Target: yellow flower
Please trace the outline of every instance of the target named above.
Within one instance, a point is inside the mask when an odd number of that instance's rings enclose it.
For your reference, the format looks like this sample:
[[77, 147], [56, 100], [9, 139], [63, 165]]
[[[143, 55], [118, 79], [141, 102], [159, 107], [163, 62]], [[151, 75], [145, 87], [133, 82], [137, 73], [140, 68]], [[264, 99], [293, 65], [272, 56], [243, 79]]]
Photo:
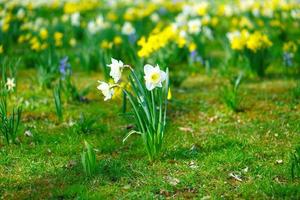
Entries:
[[239, 20], [235, 17], [233, 18], [232, 18], [231, 22], [232, 26], [236, 27], [239, 23]]
[[112, 43], [108, 42], [107, 40], [103, 40], [100, 45], [101, 48], [106, 49], [111, 49], [112, 47]]
[[[123, 82], [121, 82], [120, 85], [120, 87], [115, 87], [114, 89], [114, 93], [112, 97], [112, 99], [120, 99], [121, 98], [123, 93], [123, 89], [121, 88], [126, 88], [126, 84]], [[113, 84], [115, 82], [112, 81], [111, 83]]]
[[71, 38], [69, 42], [69, 45], [73, 47], [76, 46], [77, 42], [75, 38]]
[[118, 17], [117, 16], [115, 13], [111, 12], [110, 11], [107, 15], [107, 19], [111, 20], [112, 21], [116, 21]]
[[59, 32], [55, 32], [54, 34], [55, 46], [58, 46], [56, 47], [62, 46], [63, 42], [62, 44], [63, 33]]
[[151, 55], [153, 53], [164, 47], [170, 42], [175, 39], [175, 33], [172, 27], [173, 26], [168, 26], [160, 31], [159, 31], [156, 26], [147, 39], [144, 37], [141, 38], [137, 44], [142, 47], [141, 48], [138, 52], [138, 56], [141, 57], [147, 57]]
[[254, 28], [253, 27], [253, 24], [252, 23], [248, 18], [244, 17], [242, 17], [239, 23], [239, 26], [242, 27], [246, 27], [250, 29]]
[[209, 4], [206, 2], [201, 2], [198, 6], [198, 7], [197, 11], [198, 15], [203, 16], [207, 13], [207, 11]]
[[218, 24], [219, 20], [217, 17], [213, 17], [211, 20], [211, 25], [214, 27]]
[[2, 31], [5, 32], [7, 32], [9, 30], [10, 24], [8, 23], [3, 23], [2, 27]]
[[48, 31], [44, 28], [42, 28], [39, 33], [39, 34], [41, 38], [41, 39], [46, 40], [48, 37]]
[[122, 42], [122, 38], [120, 36], [116, 36], [115, 38], [114, 36], [114, 44], [116, 45], [120, 45]]
[[189, 48], [190, 53], [191, 52], [195, 51], [197, 47], [195, 43], [191, 43], [188, 48]]
[[54, 34], [54, 38], [57, 42], [57, 40], [61, 40], [63, 38], [63, 34], [60, 32], [55, 32]]
[[250, 35], [248, 40], [246, 44], [247, 48], [254, 52], [258, 52], [256, 51], [259, 50], [267, 48], [273, 45], [272, 44], [272, 43], [267, 36], [257, 31], [257, 32], [254, 33]]
[[40, 42], [38, 41], [34, 43], [32, 43], [31, 48], [32, 50], [39, 51], [41, 46]]
[[4, 50], [3, 45], [0, 45], [0, 54], [3, 54]]
[[179, 48], [183, 48], [186, 43], [186, 39], [183, 37], [177, 37], [176, 40], [176, 42]]
[[20, 35], [18, 38], [18, 43], [23, 43], [26, 39], [27, 38], [23, 35]]
[[292, 41], [291, 41], [284, 43], [283, 48], [283, 50], [284, 52], [295, 53], [297, 50], [298, 49], [297, 44]]
[[228, 33], [227, 36], [229, 38], [231, 47], [234, 50], [239, 50], [237, 51], [243, 50], [247, 42], [249, 35], [248, 31], [245, 29], [244, 28], [241, 32], [237, 31]]
[[242, 50], [244, 47], [244, 45], [241, 39], [242, 38], [236, 37], [234, 37], [231, 42], [231, 48], [234, 50]]
[[170, 100], [172, 99], [172, 95], [171, 90], [169, 87], [168, 92], [167, 99]]

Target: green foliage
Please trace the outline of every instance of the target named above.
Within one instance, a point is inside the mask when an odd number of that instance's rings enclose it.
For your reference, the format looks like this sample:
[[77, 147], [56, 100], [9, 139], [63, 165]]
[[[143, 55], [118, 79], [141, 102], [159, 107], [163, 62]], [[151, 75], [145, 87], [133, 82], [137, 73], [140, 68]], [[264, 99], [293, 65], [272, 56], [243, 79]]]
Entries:
[[71, 79], [71, 75], [67, 75], [64, 80], [61, 80], [62, 83], [64, 87], [64, 90], [65, 96], [70, 98], [69, 100], [81, 102], [87, 100], [83, 97], [85, 96], [89, 93], [90, 89], [91, 88], [87, 87], [79, 91], [75, 84], [74, 85]]
[[4, 137], [6, 141], [7, 145], [8, 144], [12, 142], [15, 143], [16, 141], [19, 125], [21, 120], [22, 108], [20, 107], [13, 108], [11, 114], [8, 113], [7, 108], [7, 99], [6, 95], [3, 95], [3, 93], [0, 99], [0, 121], [1, 119], [0, 127], [0, 131]]
[[292, 93], [293, 96], [295, 100], [300, 100], [300, 80], [298, 80], [297, 83], [296, 87], [293, 88]]
[[52, 49], [49, 49], [49, 51], [45, 52], [39, 56], [38, 60], [37, 61], [37, 72], [38, 72], [37, 76], [40, 87], [45, 88], [51, 88], [53, 82], [58, 73], [58, 58], [57, 56]]
[[300, 178], [300, 147], [297, 147], [293, 153], [292, 152], [291, 159], [291, 176], [293, 179], [298, 178]]
[[144, 143], [145, 148], [148, 154], [148, 158], [152, 161], [159, 155], [163, 142], [166, 123], [167, 101], [168, 92], [169, 86], [169, 73], [167, 68], [167, 78], [162, 88], [156, 88], [151, 91], [148, 91], [145, 86], [140, 80], [134, 71], [131, 68], [130, 82], [132, 89], [133, 93], [124, 90], [132, 106], [135, 119], [138, 130], [133, 130], [128, 133], [123, 140], [124, 143], [130, 135], [136, 133], [141, 135]]
[[256, 52], [252, 52], [251, 50], [247, 50], [245, 54], [248, 60], [248, 63], [251, 70], [256, 73], [259, 77], [263, 77], [267, 68], [270, 63], [270, 53], [268, 49], [263, 49]]
[[90, 177], [91, 176], [94, 174], [95, 174], [97, 165], [95, 152], [93, 148], [89, 143], [85, 141], [85, 149], [82, 154], [81, 157], [82, 164], [84, 171], [85, 175]]
[[59, 121], [62, 121], [63, 119], [63, 107], [61, 97], [61, 84], [59, 83], [58, 85], [54, 87], [53, 91], [54, 103], [55, 101], [56, 114], [58, 118]]
[[232, 80], [229, 86], [224, 86], [221, 92], [223, 93], [221, 94], [224, 102], [227, 106], [227, 107], [236, 112], [240, 111], [240, 103], [239, 88], [241, 83], [242, 77], [242, 75], [239, 75], [233, 82]]
[[96, 121], [96, 117], [90, 116], [85, 116], [82, 112], [79, 119], [75, 124], [74, 127], [74, 131], [77, 133], [89, 134], [90, 133], [94, 130], [94, 125]]

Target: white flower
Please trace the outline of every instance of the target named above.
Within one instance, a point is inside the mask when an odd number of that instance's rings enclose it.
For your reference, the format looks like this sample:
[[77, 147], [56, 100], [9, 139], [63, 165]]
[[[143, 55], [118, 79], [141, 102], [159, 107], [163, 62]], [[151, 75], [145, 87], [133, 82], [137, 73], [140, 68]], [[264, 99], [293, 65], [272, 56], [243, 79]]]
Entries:
[[126, 35], [131, 35], [135, 33], [135, 30], [131, 23], [127, 22], [125, 22], [122, 28], [122, 33]]
[[111, 62], [113, 62], [109, 65], [106, 65], [111, 68], [110, 75], [114, 80], [115, 84], [116, 83], [120, 80], [121, 76], [121, 72], [123, 71], [121, 71], [124, 66], [123, 62], [119, 60], [119, 61], [113, 58], [111, 58]]
[[32, 137], [33, 135], [31, 131], [30, 130], [26, 130], [24, 133], [24, 135], [28, 137]]
[[158, 14], [157, 13], [153, 13], [150, 17], [151, 21], [154, 22], [158, 22], [160, 18]]
[[24, 8], [23, 10], [22, 8], [18, 10], [17, 14], [17, 18], [20, 19], [24, 18], [25, 17], [25, 13]]
[[88, 23], [88, 27], [87, 25], [88, 30], [91, 34], [95, 34], [98, 30], [98, 29], [94, 21], [89, 21]]
[[71, 24], [74, 26], [80, 26], [80, 14], [81, 13], [77, 12], [71, 15]]
[[13, 91], [14, 87], [16, 86], [14, 78], [7, 78], [6, 86], [7, 86], [8, 91]]
[[190, 20], [188, 23], [188, 32], [192, 34], [198, 34], [201, 30], [201, 25], [202, 25], [200, 20], [198, 19], [192, 19], [194, 20]]
[[144, 66], [144, 70], [145, 76], [144, 76], [146, 83], [146, 88], [150, 91], [154, 89], [156, 87], [162, 87], [162, 82], [166, 80], [166, 76], [167, 76], [165, 72], [160, 70], [159, 66], [157, 64], [156, 67], [154, 67], [151, 65], [147, 64]]
[[214, 39], [213, 34], [211, 29], [207, 27], [204, 27], [203, 30], [204, 35], [210, 40], [213, 40]]
[[235, 38], [239, 38], [241, 35], [242, 34], [238, 31], [233, 31], [235, 32], [228, 32], [226, 35], [226, 36], [230, 42]]
[[104, 29], [108, 27], [109, 27], [110, 24], [104, 21], [104, 17], [101, 15], [99, 15], [96, 19], [95, 24], [96, 22], [97, 27], [99, 27], [99, 30]]
[[107, 82], [97, 81], [101, 84], [96, 88], [101, 91], [105, 98], [104, 97], [104, 101], [106, 101], [112, 98], [114, 91], [110, 84], [106, 83]]

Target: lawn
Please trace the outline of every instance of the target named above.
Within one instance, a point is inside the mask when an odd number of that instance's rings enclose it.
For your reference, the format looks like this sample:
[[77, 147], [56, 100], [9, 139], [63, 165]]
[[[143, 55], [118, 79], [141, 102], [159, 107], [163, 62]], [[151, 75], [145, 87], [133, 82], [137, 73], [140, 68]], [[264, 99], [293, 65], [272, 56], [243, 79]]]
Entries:
[[43, 199], [171, 199], [300, 199], [300, 0], [170, 0], [0, 0], [0, 200]]
[[[75, 73], [74, 77], [80, 86], [91, 85], [91, 90], [85, 103], [64, 103], [64, 123], [58, 123], [55, 113], [55, 108], [51, 90], [42, 90], [34, 80], [34, 70], [21, 70], [19, 74], [19, 82], [17, 90], [18, 101], [26, 102], [23, 111], [21, 133], [18, 138], [19, 143], [0, 147], [0, 195], [2, 199], [166, 199], [170, 198], [183, 199], [298, 199], [300, 195], [299, 179], [291, 179], [291, 153], [299, 145], [300, 115], [299, 101], [295, 101], [291, 94], [296, 85], [295, 80], [284, 76], [269, 76], [262, 79], [256, 78], [245, 80], [241, 85], [240, 93], [242, 112], [233, 112], [225, 106], [220, 95], [220, 87], [224, 84], [225, 78], [201, 74], [191, 77], [185, 81], [181, 87], [172, 89], [172, 98], [169, 103], [168, 122], [166, 134], [160, 159], [151, 162], [147, 160], [141, 137], [133, 136], [123, 143], [122, 139], [133, 124], [131, 117], [127, 114], [122, 113], [120, 98], [105, 103], [96, 87], [96, 82], [102, 75], [98, 73]], [[84, 147], [84, 139], [95, 148], [97, 160], [97, 169], [95, 175], [88, 177], [84, 174], [80, 156]], [[88, 126], [88, 131], [83, 131], [77, 127], [83, 114], [86, 120], [95, 120], [94, 124]], [[32, 135], [26, 136], [25, 131], [30, 131]]]

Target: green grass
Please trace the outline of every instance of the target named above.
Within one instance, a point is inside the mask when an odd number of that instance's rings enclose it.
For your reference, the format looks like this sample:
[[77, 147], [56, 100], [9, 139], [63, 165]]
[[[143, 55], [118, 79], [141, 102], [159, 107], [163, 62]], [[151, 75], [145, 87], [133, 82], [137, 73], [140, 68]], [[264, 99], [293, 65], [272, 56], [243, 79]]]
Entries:
[[[141, 139], [137, 136], [132, 137], [123, 145], [122, 140], [127, 131], [126, 126], [131, 125], [132, 121], [129, 117], [124, 118], [121, 113], [121, 104], [119, 100], [103, 102], [101, 94], [95, 89], [100, 74], [75, 74], [77, 83], [81, 89], [87, 84], [95, 84], [94, 88], [88, 97], [90, 103], [64, 104], [64, 115], [65, 123], [58, 123], [55, 113], [55, 107], [51, 91], [38, 90], [38, 84], [27, 75], [33, 73], [21, 71], [19, 81], [18, 96], [29, 102], [29, 106], [24, 108], [22, 128], [31, 130], [33, 137], [25, 137], [22, 130], [19, 136], [20, 144], [7, 146], [2, 142], [0, 149], [0, 196], [5, 199], [154, 199], [176, 198], [181, 199], [198, 199], [209, 196], [213, 199], [298, 199], [300, 195], [300, 180], [291, 178], [290, 167], [290, 155], [296, 147], [300, 145], [300, 105], [293, 98], [291, 91], [295, 86], [295, 81], [279, 77], [262, 80], [245, 80], [241, 88], [243, 112], [233, 113], [223, 104], [219, 96], [219, 89], [222, 85], [223, 80], [202, 75], [188, 79], [181, 88], [172, 90], [173, 99], [170, 104], [166, 138], [161, 159], [149, 164]], [[84, 148], [84, 140], [88, 141], [96, 150], [98, 166], [94, 177], [88, 179], [83, 172], [80, 155]], [[75, 131], [73, 127], [69, 127], [68, 122], [80, 120], [81, 113], [95, 117], [96, 121], [92, 130], [87, 133]], [[229, 175], [233, 173], [239, 175], [242, 181], [237, 180]]]

